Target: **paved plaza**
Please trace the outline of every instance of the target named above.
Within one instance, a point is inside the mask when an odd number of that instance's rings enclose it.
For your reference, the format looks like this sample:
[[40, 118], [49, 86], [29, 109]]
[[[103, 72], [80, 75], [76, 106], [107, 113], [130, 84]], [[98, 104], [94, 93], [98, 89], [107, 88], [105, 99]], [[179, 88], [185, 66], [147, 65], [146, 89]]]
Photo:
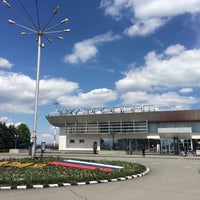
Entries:
[[[86, 155], [75, 155], [77, 154], [66, 155], [62, 154], [63, 157], [78, 158], [114, 160], [119, 160], [131, 162], [135, 162], [143, 164], [150, 168], [151, 172], [147, 175], [139, 178], [124, 181], [78, 186], [74, 186], [53, 188], [37, 189], [15, 190], [0, 190], [0, 199], [9, 200], [46, 200], [44, 199], [53, 200], [61, 199], [72, 200], [134, 200], [132, 199], [141, 200], [192, 200], [197, 200], [200, 196], [200, 157], [186, 157], [188, 158], [177, 156], [156, 156], [148, 155], [144, 158], [139, 155], [95, 155], [90, 154]], [[9, 154], [0, 154], [0, 159], [5, 158]]]

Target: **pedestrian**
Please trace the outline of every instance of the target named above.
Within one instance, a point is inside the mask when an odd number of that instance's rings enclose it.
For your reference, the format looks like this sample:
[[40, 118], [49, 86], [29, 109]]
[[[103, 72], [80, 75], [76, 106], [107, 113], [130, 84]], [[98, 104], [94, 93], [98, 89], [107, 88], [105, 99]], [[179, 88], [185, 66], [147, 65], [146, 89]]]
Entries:
[[186, 157], [188, 152], [187, 147], [184, 148], [184, 149], [185, 155]]
[[145, 147], [142, 147], [142, 156], [145, 157]]
[[96, 140], [93, 144], [93, 154], [97, 154], [97, 143]]

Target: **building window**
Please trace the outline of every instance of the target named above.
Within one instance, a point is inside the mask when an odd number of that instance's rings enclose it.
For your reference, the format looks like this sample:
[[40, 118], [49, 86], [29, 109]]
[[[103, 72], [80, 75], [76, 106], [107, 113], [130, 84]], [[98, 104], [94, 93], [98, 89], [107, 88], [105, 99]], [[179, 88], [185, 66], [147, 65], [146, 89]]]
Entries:
[[133, 122], [123, 122], [122, 125], [122, 132], [126, 132], [124, 133], [131, 132], [132, 134], [133, 130]]
[[71, 143], [75, 143], [75, 140], [74, 139], [70, 139], [69, 143], [70, 142]]
[[121, 123], [119, 122], [111, 122], [110, 125], [110, 130], [111, 134], [113, 132], [121, 132]]
[[77, 124], [76, 127], [76, 133], [85, 133], [86, 132], [85, 129], [85, 125], [81, 124]]
[[84, 139], [80, 139], [79, 142], [80, 143], [85, 143], [85, 140]]
[[108, 133], [109, 132], [109, 128], [108, 123], [100, 123], [100, 132], [103, 133]]
[[147, 124], [146, 122], [134, 122], [134, 132], [139, 133], [143, 132], [147, 132], [148, 131]]

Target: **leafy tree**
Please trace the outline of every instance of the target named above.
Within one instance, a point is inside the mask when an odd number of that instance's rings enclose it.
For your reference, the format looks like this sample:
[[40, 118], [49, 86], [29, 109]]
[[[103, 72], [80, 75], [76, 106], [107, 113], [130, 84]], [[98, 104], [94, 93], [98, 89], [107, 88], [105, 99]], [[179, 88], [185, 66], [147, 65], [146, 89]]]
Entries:
[[0, 122], [0, 149], [6, 149], [15, 148], [15, 144], [17, 148], [26, 148], [29, 142], [30, 142], [30, 138], [31, 136], [29, 128], [24, 124], [23, 123], [16, 127], [14, 125], [10, 125], [8, 128], [5, 123]]
[[15, 144], [15, 138], [17, 130], [16, 129], [14, 125], [10, 125], [7, 129], [6, 139], [7, 145], [7, 149], [14, 148]]
[[14, 126], [12, 125], [8, 126], [10, 127], [8, 128], [5, 123], [1, 123], [0, 121], [0, 149], [6, 149], [13, 148], [14, 146], [14, 142], [15, 140], [14, 135], [16, 130]]
[[3, 130], [4, 128], [2, 123], [0, 121], [0, 149], [4, 149], [5, 147], [4, 142], [4, 138], [3, 135], [4, 137]]
[[27, 148], [27, 146], [30, 142], [31, 134], [29, 128], [23, 123], [22, 123], [16, 127], [17, 131], [17, 133], [19, 136], [19, 148]]

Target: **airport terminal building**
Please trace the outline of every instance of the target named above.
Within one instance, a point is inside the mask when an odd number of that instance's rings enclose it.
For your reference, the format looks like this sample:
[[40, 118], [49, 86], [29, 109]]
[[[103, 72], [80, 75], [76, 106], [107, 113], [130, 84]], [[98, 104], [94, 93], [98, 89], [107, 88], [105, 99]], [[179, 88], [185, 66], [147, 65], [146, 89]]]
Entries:
[[139, 110], [135, 108], [128, 110], [120, 108], [117, 110], [116, 108], [110, 109], [92, 109], [82, 113], [79, 109], [77, 112], [66, 110], [60, 110], [55, 114], [46, 116], [46, 117], [50, 124], [56, 127], [59, 127], [59, 150], [80, 151], [93, 151], [93, 144], [97, 144], [98, 151], [105, 150], [140, 151], [143, 146], [147, 150], [163, 154], [180, 154], [185, 149], [192, 151], [198, 149], [200, 146], [200, 110], [185, 110], [163, 111], [156, 111], [150, 108], [141, 107]]

